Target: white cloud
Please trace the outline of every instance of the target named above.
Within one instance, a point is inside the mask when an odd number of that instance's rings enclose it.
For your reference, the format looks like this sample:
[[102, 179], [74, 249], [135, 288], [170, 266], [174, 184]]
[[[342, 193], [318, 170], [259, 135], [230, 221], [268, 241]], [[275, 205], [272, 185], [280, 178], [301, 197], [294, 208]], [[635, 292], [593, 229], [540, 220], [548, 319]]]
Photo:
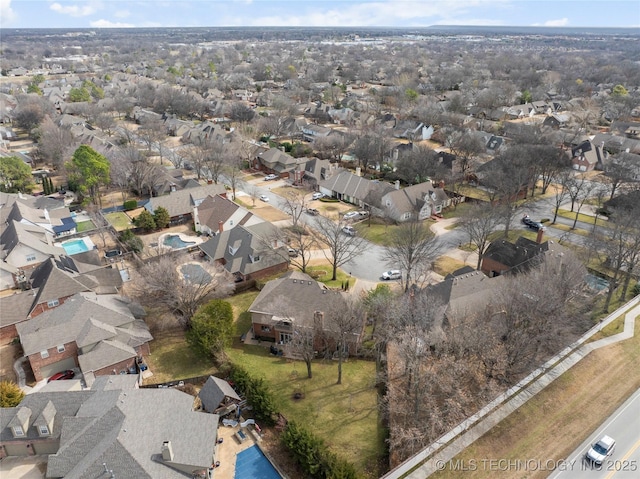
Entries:
[[119, 10], [115, 12], [114, 15], [117, 18], [126, 18], [130, 16], [130, 11], [128, 10]]
[[11, 0], [0, 0], [0, 25], [4, 26], [8, 26], [12, 24], [17, 18], [16, 14], [11, 7]]
[[99, 10], [100, 6], [99, 2], [92, 2], [84, 2], [81, 4], [69, 4], [63, 5], [57, 2], [51, 4], [49, 8], [54, 11], [61, 14], [68, 15], [75, 17], [82, 17], [91, 15], [95, 13]]
[[[296, 9], [290, 9], [287, 13], [276, 12], [262, 17], [259, 13], [249, 19], [249, 24], [257, 26], [278, 26], [282, 25], [297, 26], [338, 26], [411, 25], [454, 24], [468, 24], [464, 19], [474, 8], [483, 8], [490, 9], [494, 7], [509, 5], [511, 0], [445, 0], [433, 2], [417, 2], [402, 0], [380, 0], [371, 2], [363, 1], [345, 2], [338, 8], [329, 9], [323, 8], [321, 4], [307, 4], [300, 2], [296, 4]], [[230, 24], [238, 25], [247, 24], [247, 16], [225, 19]]]
[[561, 18], [563, 19], [549, 20], [543, 23], [538, 23], [531, 25], [534, 26], [557, 27], [560, 27], [565, 26], [569, 24], [569, 22], [568, 18]]
[[137, 27], [133, 24], [120, 22], [114, 22], [103, 19], [98, 20], [90, 22], [90, 26], [96, 28], [133, 28]]

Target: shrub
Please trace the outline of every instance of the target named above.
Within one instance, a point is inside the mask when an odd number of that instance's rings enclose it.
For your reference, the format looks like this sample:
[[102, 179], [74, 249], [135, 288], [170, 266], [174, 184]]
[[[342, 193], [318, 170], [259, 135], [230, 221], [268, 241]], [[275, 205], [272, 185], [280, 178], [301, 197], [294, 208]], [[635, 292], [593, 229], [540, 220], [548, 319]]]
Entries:
[[126, 246], [128, 250], [133, 251], [139, 254], [143, 249], [144, 245], [141, 239], [135, 235], [132, 231], [127, 229], [123, 231], [120, 235], [120, 241]]
[[25, 395], [24, 393], [16, 383], [6, 380], [2, 380], [4, 381], [0, 381], [0, 407], [15, 407], [21, 402]]
[[339, 202], [341, 201], [336, 198], [328, 197], [323, 197], [318, 200], [322, 202], [326, 202], [335, 203]]
[[156, 228], [156, 224], [153, 215], [149, 211], [145, 210], [133, 220], [134, 225], [146, 231], [152, 230]]
[[198, 309], [190, 321], [190, 328], [186, 334], [186, 339], [189, 345], [199, 353], [205, 356], [214, 356], [226, 347], [230, 346], [232, 341], [232, 336], [234, 332], [233, 321], [233, 309], [229, 302], [221, 300], [212, 300]]
[[633, 297], [640, 295], [640, 283], [637, 283], [632, 289], [632, 293]]
[[153, 215], [154, 220], [157, 228], [165, 228], [169, 226], [170, 220], [170, 216], [167, 210], [162, 207], [158, 207], [155, 211]]
[[273, 425], [275, 421], [274, 419], [277, 414], [277, 410], [273, 396], [262, 378], [254, 378], [245, 370], [239, 366], [233, 364], [230, 374], [231, 380], [235, 383], [238, 393], [245, 396], [248, 402], [253, 408], [255, 418], [263, 422], [267, 425]]
[[128, 200], [123, 203], [123, 207], [125, 211], [128, 211], [133, 210], [137, 208], [137, 201], [135, 200]]
[[354, 479], [358, 477], [357, 473], [353, 465], [331, 452], [322, 440], [295, 422], [291, 420], [285, 428], [281, 437], [284, 444], [292, 454], [294, 458], [306, 473], [313, 478]]

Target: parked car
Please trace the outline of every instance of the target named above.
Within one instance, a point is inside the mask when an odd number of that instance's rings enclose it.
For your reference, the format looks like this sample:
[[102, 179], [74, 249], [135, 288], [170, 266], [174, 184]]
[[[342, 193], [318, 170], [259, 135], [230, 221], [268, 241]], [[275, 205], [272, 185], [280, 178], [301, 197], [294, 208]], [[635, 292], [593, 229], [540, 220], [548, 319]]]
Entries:
[[357, 218], [361, 217], [360, 216], [359, 212], [353, 211], [345, 214], [343, 217], [344, 220], [349, 220]]
[[62, 380], [73, 379], [76, 373], [72, 370], [66, 370], [57, 373], [53, 375], [49, 378], [47, 382], [49, 382], [57, 380]]
[[319, 211], [317, 209], [311, 208], [307, 208], [306, 211], [306, 213], [312, 216], [316, 216], [319, 215]]
[[317, 200], [325, 196], [323, 195], [325, 194], [318, 192], [314, 192], [312, 196], [312, 200]]
[[365, 210], [362, 210], [357, 212], [358, 214], [361, 218], [365, 218], [369, 216], [369, 212]]
[[594, 464], [598, 466], [602, 465], [603, 461], [614, 452], [615, 448], [615, 440], [608, 435], [604, 435], [601, 439], [591, 446], [586, 455], [586, 459]]
[[522, 223], [526, 225], [528, 227], [536, 231], [537, 231], [541, 230], [545, 232], [546, 228], [542, 223], [532, 220], [528, 215], [524, 215], [522, 219]]
[[289, 257], [293, 257], [294, 258], [298, 256], [299, 255], [299, 251], [293, 248], [289, 247], [288, 249], [288, 253]]
[[260, 195], [259, 199], [264, 202], [269, 202], [269, 198], [268, 196], [263, 194], [264, 195]]
[[391, 270], [384, 272], [381, 276], [383, 280], [390, 280], [401, 279], [401, 274], [400, 270]]
[[264, 177], [264, 181], [269, 181], [274, 180], [278, 178], [278, 175], [274, 174], [270, 174]]
[[342, 231], [346, 234], [347, 234], [351, 236], [355, 236], [356, 235], [356, 231], [352, 226], [348, 225], [344, 227], [343, 226]]

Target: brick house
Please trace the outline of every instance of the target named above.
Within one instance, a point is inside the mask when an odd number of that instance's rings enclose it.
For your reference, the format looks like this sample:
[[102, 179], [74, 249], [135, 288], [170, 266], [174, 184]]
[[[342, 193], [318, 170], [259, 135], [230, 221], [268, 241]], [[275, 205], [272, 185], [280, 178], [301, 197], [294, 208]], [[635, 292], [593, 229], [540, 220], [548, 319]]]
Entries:
[[541, 241], [543, 230], [538, 231], [538, 241], [532, 241], [524, 237], [519, 237], [514, 244], [506, 240], [500, 240], [492, 242], [483, 256], [481, 264], [481, 271], [488, 276], [492, 277], [515, 272], [527, 270], [541, 260], [544, 253], [549, 250], [549, 243]]
[[219, 263], [238, 280], [260, 279], [287, 270], [289, 265], [288, 247], [278, 239], [277, 227], [268, 222], [263, 222], [248, 226], [238, 225], [231, 229], [222, 231], [197, 247], [211, 260]]
[[[312, 331], [314, 351], [335, 351], [334, 331], [336, 327], [330, 320], [329, 316], [333, 311], [346, 310], [347, 305], [344, 293], [330, 290], [304, 273], [293, 271], [280, 278], [267, 283], [248, 309], [252, 318], [252, 335], [257, 339], [273, 342], [286, 351], [286, 346], [298, 331]], [[362, 331], [349, 334], [348, 343], [350, 353], [354, 353], [359, 345]]]
[[149, 342], [152, 338], [146, 324], [132, 313], [134, 309], [129, 301], [119, 295], [105, 295], [99, 296], [92, 293], [78, 293], [65, 301], [62, 305], [44, 312], [33, 318], [15, 325], [26, 357], [27, 357], [37, 382], [62, 370], [80, 368], [86, 382], [89, 386], [97, 376], [116, 373], [136, 371], [136, 357], [149, 355]]

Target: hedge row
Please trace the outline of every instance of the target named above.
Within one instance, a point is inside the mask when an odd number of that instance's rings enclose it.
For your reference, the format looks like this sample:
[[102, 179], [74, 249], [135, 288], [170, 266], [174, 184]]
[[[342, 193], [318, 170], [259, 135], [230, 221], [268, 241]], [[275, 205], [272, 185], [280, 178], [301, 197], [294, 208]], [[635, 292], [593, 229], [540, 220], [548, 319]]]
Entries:
[[240, 395], [244, 396], [252, 407], [256, 419], [270, 426], [275, 424], [275, 418], [278, 413], [273, 396], [262, 378], [254, 378], [243, 368], [233, 364], [230, 373], [230, 378], [233, 382], [235, 388]]

